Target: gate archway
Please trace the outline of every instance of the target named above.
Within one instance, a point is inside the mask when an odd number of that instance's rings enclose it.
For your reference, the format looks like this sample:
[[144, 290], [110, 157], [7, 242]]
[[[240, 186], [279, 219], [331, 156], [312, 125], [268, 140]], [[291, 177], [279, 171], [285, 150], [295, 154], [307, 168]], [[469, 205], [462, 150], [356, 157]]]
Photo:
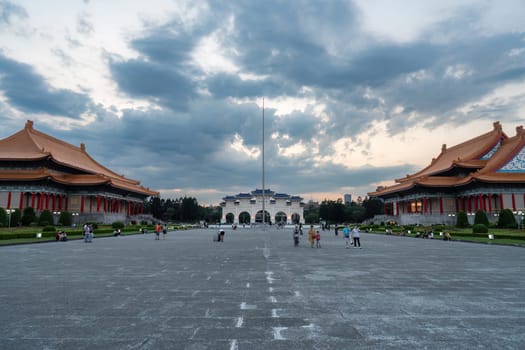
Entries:
[[276, 212], [275, 219], [275, 224], [286, 224], [287, 222], [287, 214], [281, 211], [277, 213]]
[[[262, 218], [263, 218], [262, 214], [262, 210], [261, 210], [256, 213], [255, 222], [257, 223], [261, 223], [263, 222]], [[269, 212], [265, 210], [265, 218], [264, 222], [266, 223], [270, 223], [271, 222], [271, 218]]]
[[239, 224], [250, 224], [251, 220], [250, 214], [248, 212], [244, 211], [239, 214]]

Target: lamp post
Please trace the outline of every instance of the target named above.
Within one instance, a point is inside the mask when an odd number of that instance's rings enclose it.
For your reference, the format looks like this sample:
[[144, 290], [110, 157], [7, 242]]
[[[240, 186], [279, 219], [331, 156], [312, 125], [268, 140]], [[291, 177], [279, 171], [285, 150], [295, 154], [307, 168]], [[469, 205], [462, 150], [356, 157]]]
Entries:
[[79, 214], [78, 212], [74, 212], [73, 214], [72, 212], [73, 220], [73, 227], [76, 227], [77, 219], [77, 218]]
[[524, 228], [524, 220], [525, 212], [523, 210], [519, 210], [518, 212], [517, 210], [518, 222], [518, 229], [520, 229], [520, 230]]
[[6, 212], [8, 215], [8, 230], [10, 230], [11, 214], [16, 210], [12, 209], [7, 209]]
[[58, 225], [58, 220], [61, 213], [60, 211], [54, 211], [53, 213], [56, 218], [55, 220], [55, 224]]

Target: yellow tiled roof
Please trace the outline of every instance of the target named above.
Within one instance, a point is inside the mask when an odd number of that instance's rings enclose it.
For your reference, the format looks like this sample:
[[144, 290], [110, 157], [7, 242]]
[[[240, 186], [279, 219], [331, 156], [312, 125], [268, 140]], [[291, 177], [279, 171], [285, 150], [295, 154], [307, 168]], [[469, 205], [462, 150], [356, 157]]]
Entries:
[[85, 172], [87, 174], [77, 175], [69, 175], [48, 173], [44, 170], [40, 171], [22, 171], [16, 172], [4, 171], [0, 172], [0, 176], [19, 176], [19, 179], [27, 179], [50, 176], [54, 181], [72, 185], [79, 184], [91, 184], [108, 183], [116, 187], [151, 196], [159, 196], [158, 192], [152, 191], [140, 185], [139, 181], [128, 179], [122, 175], [118, 174], [98, 163], [87, 153], [83, 144], [77, 147], [34, 129], [32, 121], [27, 121], [24, 129], [0, 141], [0, 161], [13, 160], [37, 160], [50, 158], [56, 163]]

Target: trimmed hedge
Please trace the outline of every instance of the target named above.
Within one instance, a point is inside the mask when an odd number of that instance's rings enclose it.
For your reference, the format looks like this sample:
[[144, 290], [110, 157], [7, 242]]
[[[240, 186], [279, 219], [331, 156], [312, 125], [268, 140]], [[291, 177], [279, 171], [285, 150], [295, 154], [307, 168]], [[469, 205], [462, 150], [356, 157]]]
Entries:
[[488, 233], [488, 227], [484, 224], [475, 224], [474, 226], [473, 224], [472, 232], [475, 233]]

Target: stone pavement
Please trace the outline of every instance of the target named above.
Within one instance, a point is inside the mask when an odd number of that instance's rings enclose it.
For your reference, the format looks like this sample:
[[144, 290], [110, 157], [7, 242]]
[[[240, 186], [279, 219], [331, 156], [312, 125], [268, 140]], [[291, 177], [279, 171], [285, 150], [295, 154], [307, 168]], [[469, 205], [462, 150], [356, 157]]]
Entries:
[[155, 241], [152, 234], [123, 237], [100, 238], [89, 244], [78, 241], [0, 247], [0, 349], [373, 349], [525, 349], [525, 252], [523, 248], [367, 234], [362, 234], [363, 249], [345, 249], [343, 237], [322, 231], [322, 249], [311, 249], [304, 235], [298, 248], [293, 247], [291, 230], [240, 229], [234, 231], [227, 229], [224, 243], [212, 242], [213, 229], [169, 233], [166, 241]]

